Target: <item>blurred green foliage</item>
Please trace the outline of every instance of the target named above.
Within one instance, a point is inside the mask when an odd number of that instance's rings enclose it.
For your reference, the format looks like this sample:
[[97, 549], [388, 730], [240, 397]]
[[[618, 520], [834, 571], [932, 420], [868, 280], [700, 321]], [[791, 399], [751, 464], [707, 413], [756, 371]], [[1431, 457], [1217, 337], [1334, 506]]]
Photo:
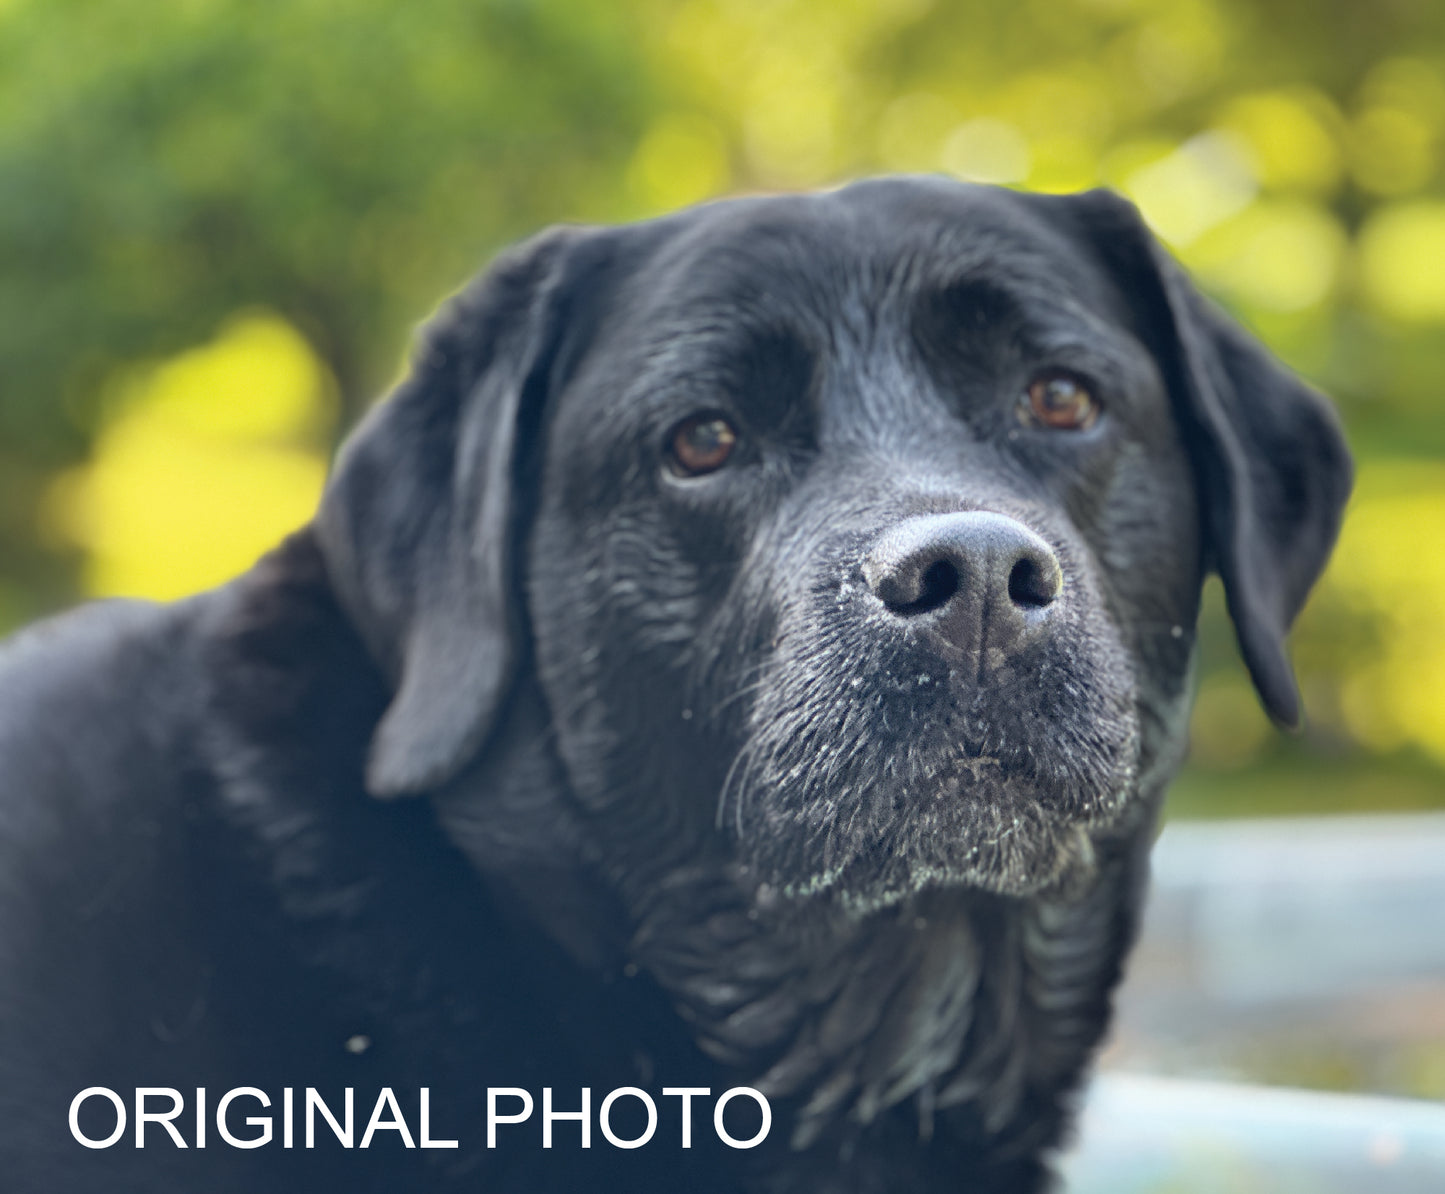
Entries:
[[400, 5], [384, 0], [150, 0], [122, 5], [93, 0], [11, 0], [0, 7], [0, 549], [10, 620], [74, 596], [75, 564], [36, 540], [39, 511], [53, 470], [83, 457], [98, 427], [109, 383], [126, 364], [204, 342], [237, 309], [263, 305], [294, 324], [327, 363], [353, 415], [395, 370], [410, 326], [500, 243], [560, 217], [623, 215], [616, 180], [656, 99], [632, 29], [605, 0], [448, 0]]
[[[1360, 490], [1336, 565], [1298, 628], [1295, 652], [1313, 724], [1305, 736], [1284, 740], [1264, 726], [1237, 662], [1217, 593], [1206, 607], [1195, 759], [1175, 802], [1186, 813], [1445, 805], [1445, 555], [1435, 546], [1445, 534], [1445, 6], [1430, 0], [812, 0], [148, 0], [0, 0], [0, 629], [94, 591], [172, 595], [237, 570], [308, 508], [330, 443], [398, 370], [408, 329], [500, 245], [554, 219], [629, 219], [734, 190], [822, 185], [878, 170], [925, 170], [1047, 190], [1110, 184], [1128, 193], [1197, 277], [1297, 367], [1340, 401], [1362, 462]], [[236, 419], [234, 409], [263, 388], [279, 396], [262, 419]]]

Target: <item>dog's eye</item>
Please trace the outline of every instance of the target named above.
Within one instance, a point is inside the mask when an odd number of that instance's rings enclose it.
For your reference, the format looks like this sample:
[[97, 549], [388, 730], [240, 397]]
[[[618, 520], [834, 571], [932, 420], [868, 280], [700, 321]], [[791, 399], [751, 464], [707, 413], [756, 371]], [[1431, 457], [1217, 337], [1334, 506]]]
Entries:
[[672, 433], [669, 444], [670, 464], [676, 475], [691, 477], [714, 472], [726, 463], [734, 449], [737, 441], [737, 431], [726, 418], [716, 412], [693, 416], [681, 424]]
[[1077, 378], [1067, 373], [1051, 372], [1037, 377], [1021, 397], [1018, 410], [1021, 421], [1031, 425], [1054, 430], [1087, 430], [1097, 419], [1101, 408], [1096, 398]]

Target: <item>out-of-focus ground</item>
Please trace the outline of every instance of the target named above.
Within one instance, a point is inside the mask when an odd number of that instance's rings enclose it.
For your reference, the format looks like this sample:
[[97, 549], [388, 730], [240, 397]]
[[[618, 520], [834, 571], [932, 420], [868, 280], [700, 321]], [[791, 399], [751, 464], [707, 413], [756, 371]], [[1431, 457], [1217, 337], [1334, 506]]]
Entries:
[[[1445, 813], [1171, 823], [1155, 846], [1153, 890], [1142, 936], [1117, 1001], [1117, 1022], [1082, 1120], [1079, 1146], [1068, 1162], [1070, 1194], [1198, 1194], [1296, 1191], [1305, 1194], [1433, 1194], [1445, 1185], [1445, 1028]], [[1374, 1096], [1309, 1093], [1365, 1091]]]
[[1445, 813], [1170, 824], [1155, 847], [1152, 890], [1142, 936], [1118, 999], [1117, 1027], [1102, 1063], [1108, 1068], [1445, 1099]]
[[1437, 1194], [1445, 1167], [1445, 1110], [1435, 1103], [1131, 1074], [1106, 1074], [1097, 1080], [1085, 1100], [1077, 1143], [1061, 1160], [1064, 1194]]

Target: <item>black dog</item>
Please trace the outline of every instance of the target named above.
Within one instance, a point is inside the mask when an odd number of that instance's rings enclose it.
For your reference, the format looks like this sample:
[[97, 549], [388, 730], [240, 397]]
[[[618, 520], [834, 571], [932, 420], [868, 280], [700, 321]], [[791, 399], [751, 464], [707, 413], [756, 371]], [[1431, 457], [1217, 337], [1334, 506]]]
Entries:
[[[1034, 1191], [1042, 1188], [1134, 931], [1160, 796], [1183, 751], [1194, 624], [1204, 571], [1221, 573], [1243, 654], [1269, 713], [1290, 724], [1299, 710], [1282, 640], [1334, 542], [1351, 469], [1326, 405], [1188, 287], [1126, 203], [1104, 192], [1053, 198], [908, 178], [867, 182], [830, 194], [723, 202], [632, 227], [554, 230], [506, 256], [432, 324], [410, 377], [345, 446], [316, 521], [230, 586], [169, 607], [108, 603], [36, 628], [8, 646], [0, 677], [0, 1154], [9, 1191], [425, 1190]], [[744, 1085], [771, 1099], [771, 1130], [755, 1148], [732, 1148], [710, 1118], [719, 1095]], [[605, 1091], [647, 1091], [661, 1123], [643, 1148], [597, 1140]], [[344, 1087], [355, 1090], [353, 1148], [317, 1117], [314, 1148], [303, 1140], [309, 1086], [340, 1121]], [[737, 1142], [762, 1133], [760, 1101], [740, 1094], [717, 1124]], [[631, 1092], [613, 1101], [612, 1136], [642, 1137], [644, 1101]], [[587, 1087], [589, 1122], [556, 1121], [543, 1148], [543, 1109], [577, 1111]], [[697, 1087], [684, 1151], [679, 1087]], [[420, 1147], [421, 1088], [432, 1136], [458, 1148]]]

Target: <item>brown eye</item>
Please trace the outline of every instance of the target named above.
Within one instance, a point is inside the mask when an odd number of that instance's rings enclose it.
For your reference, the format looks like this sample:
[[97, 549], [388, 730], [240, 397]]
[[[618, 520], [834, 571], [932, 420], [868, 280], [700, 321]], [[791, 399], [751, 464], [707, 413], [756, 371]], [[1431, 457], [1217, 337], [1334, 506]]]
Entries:
[[1100, 405], [1090, 391], [1077, 379], [1067, 374], [1051, 373], [1035, 379], [1020, 400], [1019, 415], [1021, 420], [1032, 425], [1055, 430], [1086, 430], [1094, 424], [1100, 412]]
[[729, 421], [721, 415], [710, 413], [692, 417], [678, 426], [672, 434], [669, 446], [672, 469], [679, 476], [700, 476], [716, 471], [727, 462], [737, 442], [737, 433]]

